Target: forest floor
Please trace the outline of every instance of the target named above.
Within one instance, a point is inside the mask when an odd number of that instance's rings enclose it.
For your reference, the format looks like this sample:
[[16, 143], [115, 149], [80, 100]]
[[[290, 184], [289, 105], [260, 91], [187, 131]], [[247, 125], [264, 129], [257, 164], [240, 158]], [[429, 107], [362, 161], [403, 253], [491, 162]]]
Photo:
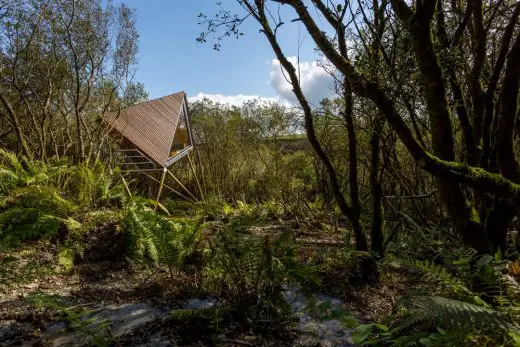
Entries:
[[[316, 302], [330, 302], [329, 308], [342, 307], [351, 315], [363, 322], [377, 321], [388, 315], [397, 297], [405, 291], [408, 282], [397, 274], [382, 274], [381, 281], [372, 284], [348, 283], [341, 274], [329, 274], [316, 292], [303, 294], [298, 288], [287, 288], [286, 295], [299, 322], [281, 336], [274, 334], [258, 335], [250, 331], [242, 331], [228, 327], [216, 336], [205, 327], [172, 321], [169, 312], [174, 309], [197, 309], [213, 306], [215, 298], [199, 296], [193, 289], [194, 278], [180, 273], [173, 277], [166, 269], [141, 266], [123, 259], [111, 260], [93, 260], [75, 265], [71, 270], [65, 270], [58, 264], [55, 249], [47, 243], [35, 243], [2, 255], [0, 259], [0, 346], [30, 345], [41, 346], [76, 346], [89, 344], [123, 346], [205, 346], [212, 345], [235, 346], [351, 346], [350, 330], [342, 327], [337, 321], [322, 321], [307, 314], [305, 308], [309, 300]], [[316, 252], [331, 250], [342, 246], [341, 234], [319, 233], [300, 233], [297, 237], [301, 261], [312, 258]], [[271, 225], [251, 228], [251, 232], [257, 234], [270, 232]]]

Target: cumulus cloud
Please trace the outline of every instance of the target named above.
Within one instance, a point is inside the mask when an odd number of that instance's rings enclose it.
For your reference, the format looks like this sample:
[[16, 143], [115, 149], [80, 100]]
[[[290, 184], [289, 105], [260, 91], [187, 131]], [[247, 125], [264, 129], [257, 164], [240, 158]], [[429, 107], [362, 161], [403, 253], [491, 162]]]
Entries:
[[277, 97], [262, 97], [258, 95], [243, 95], [245, 94], [230, 95], [214, 94], [198, 93], [197, 95], [188, 98], [189, 102], [193, 102], [198, 101], [205, 99], [218, 103], [231, 105], [236, 106], [241, 106], [245, 103], [249, 101], [256, 100], [263, 102], [276, 102], [288, 106], [290, 105], [287, 102]]
[[[288, 76], [286, 72], [282, 71], [280, 63], [276, 58], [268, 62], [270, 69], [270, 77], [269, 84], [273, 87], [277, 94], [275, 97], [265, 97], [258, 95], [250, 95], [240, 94], [234, 95], [212, 94], [204, 93], [200, 92], [196, 95], [188, 98], [190, 102], [200, 101], [206, 98], [213, 102], [237, 106], [241, 106], [248, 101], [259, 100], [262, 102], [276, 102], [287, 107], [296, 106], [300, 106], [292, 90], [292, 86], [287, 80]], [[332, 96], [334, 92], [334, 79], [328, 71], [335, 71], [327, 62], [309, 61], [299, 62], [299, 69], [300, 81], [304, 94], [312, 105], [317, 106], [323, 98]], [[294, 66], [298, 65], [296, 57], [287, 57]], [[325, 70], [323, 64], [327, 66]]]
[[[324, 69], [323, 64], [316, 61], [306, 61], [299, 63], [299, 67], [300, 83], [304, 94], [312, 105], [318, 105], [323, 98], [332, 96], [334, 89], [334, 78]], [[288, 81], [288, 76], [285, 70], [282, 70], [280, 63], [277, 59], [271, 60], [270, 83], [281, 99], [289, 102], [294, 105], [298, 104], [297, 100], [292, 90], [292, 86]], [[295, 67], [298, 66], [297, 58], [293, 56], [287, 58]]]

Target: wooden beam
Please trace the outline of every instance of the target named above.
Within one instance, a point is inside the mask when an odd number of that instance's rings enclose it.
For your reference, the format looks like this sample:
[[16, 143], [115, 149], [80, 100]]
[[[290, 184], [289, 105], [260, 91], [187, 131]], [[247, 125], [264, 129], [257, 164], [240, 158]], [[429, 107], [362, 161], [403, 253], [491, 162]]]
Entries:
[[[195, 204], [197, 202], [187, 197], [181, 193], [165, 184], [164, 183], [163, 187], [171, 191], [177, 195], [190, 202]], [[141, 172], [141, 173], [149, 178], [154, 181], [158, 183], [160, 183], [161, 182], [152, 176], [144, 172]]]
[[[167, 168], [164, 168], [162, 173], [161, 178], [159, 185], [159, 188], [156, 199], [156, 202], [159, 203], [160, 198], [164, 184], [164, 181], [166, 176]], [[155, 208], [156, 210], [156, 207]]]
[[131, 198], [132, 196], [131, 192], [127, 183], [122, 173], [121, 175], [120, 173], [122, 181], [126, 191], [129, 197]]
[[180, 181], [170, 170], [168, 170], [168, 174], [188, 193], [192, 199], [196, 201], [197, 199]]
[[200, 192], [201, 198], [204, 202], [205, 198], [205, 197], [199, 182], [195, 168], [192, 160], [191, 159], [190, 155], [188, 154], [187, 156], [190, 166], [195, 178], [199, 192]]

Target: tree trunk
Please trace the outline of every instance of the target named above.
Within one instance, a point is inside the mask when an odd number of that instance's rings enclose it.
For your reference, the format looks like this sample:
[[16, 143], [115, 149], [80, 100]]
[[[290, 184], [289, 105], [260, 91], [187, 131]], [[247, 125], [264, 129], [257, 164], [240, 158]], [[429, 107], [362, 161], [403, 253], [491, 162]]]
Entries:
[[370, 140], [371, 154], [370, 179], [372, 210], [371, 237], [371, 249], [373, 252], [382, 256], [384, 251], [383, 247], [384, 239], [383, 235], [384, 221], [384, 214], [382, 202], [382, 189], [381, 184], [378, 178], [380, 158], [380, 141], [384, 120], [382, 117], [378, 117], [374, 123]]
[[347, 78], [345, 76], [343, 85], [344, 99], [344, 118], [346, 122], [348, 140], [349, 156], [349, 190], [350, 194], [352, 215], [350, 217], [352, 224], [355, 237], [356, 247], [359, 250], [368, 250], [368, 244], [360, 221], [361, 207], [359, 196], [358, 177], [357, 140], [354, 125], [354, 120], [352, 112], [352, 93], [350, 84]]
[[6, 95], [0, 94], [0, 100], [6, 109], [11, 118], [15, 132], [17, 137], [18, 143], [19, 148], [21, 148], [23, 155], [27, 157], [30, 161], [32, 158], [32, 153], [26, 141], [18, 119], [17, 115], [12, 106], [5, 96]]

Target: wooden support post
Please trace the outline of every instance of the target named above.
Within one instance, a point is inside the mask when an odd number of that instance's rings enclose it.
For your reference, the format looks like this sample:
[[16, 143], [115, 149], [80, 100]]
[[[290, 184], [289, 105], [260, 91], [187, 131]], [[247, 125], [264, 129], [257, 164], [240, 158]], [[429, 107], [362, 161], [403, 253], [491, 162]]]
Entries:
[[205, 200], [205, 197], [199, 182], [195, 168], [193, 163], [189, 154], [187, 154], [187, 156], [190, 166], [195, 178], [199, 192], [203, 201]]
[[[164, 168], [162, 173], [160, 182], [159, 184], [159, 188], [156, 199], [156, 202], [159, 203], [160, 198], [164, 184], [165, 176], [166, 176], [167, 168]], [[156, 207], [155, 208], [156, 210]]]
[[197, 199], [180, 181], [172, 172], [168, 170], [168, 173], [175, 181], [177, 183], [189, 194], [192, 199], [196, 201]]
[[[177, 195], [186, 200], [190, 202], [195, 204], [195, 201], [186, 196], [174, 189], [165, 184], [163, 186]], [[143, 172], [140, 172], [152, 180], [158, 183], [160, 183], [160, 181], [153, 177]]]
[[205, 178], [204, 173], [204, 168], [202, 164], [201, 155], [200, 157], [200, 152], [196, 147], [195, 151], [198, 164], [200, 168], [201, 177], [202, 183], [202, 188], [203, 186], [205, 196], [207, 196], [207, 187]]
[[132, 196], [131, 192], [127, 183], [122, 173], [121, 175], [120, 173], [122, 181], [126, 191], [129, 197], [131, 198]]

